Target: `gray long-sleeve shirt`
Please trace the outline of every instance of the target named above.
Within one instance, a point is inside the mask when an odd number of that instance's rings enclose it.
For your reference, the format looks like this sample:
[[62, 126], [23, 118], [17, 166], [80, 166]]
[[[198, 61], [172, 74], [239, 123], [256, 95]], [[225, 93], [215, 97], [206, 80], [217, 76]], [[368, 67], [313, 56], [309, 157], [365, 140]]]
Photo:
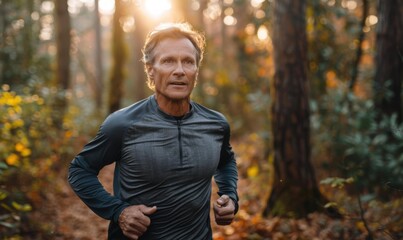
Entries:
[[[211, 181], [213, 176], [219, 188], [218, 195], [227, 194], [238, 206], [237, 183], [237, 170], [234, 154], [229, 143], [230, 137], [230, 130], [226, 119], [219, 113], [206, 108], [191, 101], [191, 111], [182, 118], [177, 119], [164, 113], [158, 108], [154, 95], [143, 100], [110, 115], [101, 126], [97, 135], [72, 161], [69, 170], [68, 181], [76, 193], [95, 213], [104, 218], [111, 220], [108, 233], [109, 239], [125, 239], [117, 223], [120, 214], [126, 206], [143, 204], [150, 207], [157, 206], [157, 211], [150, 216], [151, 224], [146, 233], [139, 239], [198, 239], [203, 240], [212, 238], [209, 214], [210, 209]], [[99, 172], [104, 166], [116, 162], [112, 195], [106, 191], [97, 178]]]

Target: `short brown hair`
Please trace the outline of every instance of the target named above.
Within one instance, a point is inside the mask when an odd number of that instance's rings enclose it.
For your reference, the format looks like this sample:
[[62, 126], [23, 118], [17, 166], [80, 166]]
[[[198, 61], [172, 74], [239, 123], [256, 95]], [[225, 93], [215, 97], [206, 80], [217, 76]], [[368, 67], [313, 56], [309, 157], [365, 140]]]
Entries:
[[[205, 39], [204, 35], [194, 30], [192, 26], [186, 22], [181, 23], [164, 23], [157, 26], [154, 30], [150, 31], [146, 38], [144, 46], [142, 50], [143, 54], [142, 61], [147, 69], [147, 65], [152, 65], [154, 61], [155, 55], [153, 51], [158, 44], [163, 40], [169, 38], [186, 38], [190, 40], [196, 50], [196, 61], [198, 68], [202, 62], [205, 46]], [[148, 77], [147, 83], [150, 88], [153, 89], [150, 79]]]

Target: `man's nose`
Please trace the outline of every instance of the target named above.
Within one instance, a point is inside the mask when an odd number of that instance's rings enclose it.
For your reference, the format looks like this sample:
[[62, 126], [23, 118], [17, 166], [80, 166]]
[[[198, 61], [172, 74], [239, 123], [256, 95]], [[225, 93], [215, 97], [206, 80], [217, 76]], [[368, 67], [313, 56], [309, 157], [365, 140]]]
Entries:
[[176, 75], [183, 75], [185, 74], [183, 66], [181, 62], [179, 62], [176, 66], [174, 73]]

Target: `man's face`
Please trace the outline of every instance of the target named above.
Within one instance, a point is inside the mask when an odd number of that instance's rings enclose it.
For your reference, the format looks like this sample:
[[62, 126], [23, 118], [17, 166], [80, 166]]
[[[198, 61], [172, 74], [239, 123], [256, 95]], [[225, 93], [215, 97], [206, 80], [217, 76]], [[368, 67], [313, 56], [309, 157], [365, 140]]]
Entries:
[[177, 39], [169, 38], [161, 41], [154, 50], [155, 57], [153, 65], [148, 68], [148, 73], [151, 80], [155, 86], [155, 91], [157, 98], [163, 98], [168, 101], [175, 101], [188, 100], [194, 87], [198, 72], [198, 68], [196, 60], [196, 50], [191, 41], [186, 38], [181, 38]]

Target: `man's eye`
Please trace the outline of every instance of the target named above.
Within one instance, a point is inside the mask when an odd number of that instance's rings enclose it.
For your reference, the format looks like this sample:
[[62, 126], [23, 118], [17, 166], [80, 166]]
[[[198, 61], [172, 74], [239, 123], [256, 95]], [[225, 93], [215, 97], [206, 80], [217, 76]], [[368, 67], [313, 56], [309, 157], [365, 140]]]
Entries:
[[174, 61], [171, 59], [165, 59], [161, 62], [166, 63], [171, 63]]
[[188, 65], [194, 65], [194, 61], [192, 60], [185, 60], [184, 63]]

